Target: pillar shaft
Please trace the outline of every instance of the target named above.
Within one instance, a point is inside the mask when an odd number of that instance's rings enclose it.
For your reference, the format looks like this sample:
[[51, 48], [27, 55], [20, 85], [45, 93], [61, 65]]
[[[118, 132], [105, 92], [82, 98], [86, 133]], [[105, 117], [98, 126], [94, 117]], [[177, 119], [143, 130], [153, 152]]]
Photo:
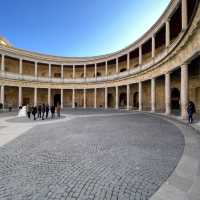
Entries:
[[108, 62], [106, 60], [105, 69], [105, 76], [108, 76]]
[[152, 58], [156, 57], [155, 56], [155, 36], [153, 34], [152, 39]]
[[182, 30], [186, 30], [188, 25], [188, 19], [187, 4], [187, 0], [182, 0]]
[[152, 78], [151, 81], [151, 111], [154, 112], [155, 112], [155, 105], [156, 101], [155, 86], [155, 78]]
[[187, 114], [188, 98], [188, 66], [189, 65], [185, 64], [181, 66], [181, 115], [182, 119], [186, 119], [187, 118]]
[[169, 18], [166, 22], [166, 46], [167, 48], [170, 44], [170, 20]]
[[75, 89], [73, 89], [72, 92], [72, 107], [74, 110], [75, 106]]
[[22, 76], [23, 70], [23, 60], [21, 58], [19, 61], [19, 74], [21, 74]]
[[50, 107], [51, 103], [51, 90], [52, 89], [48, 88], [48, 104]]
[[108, 108], [107, 99], [108, 101], [107, 97], [108, 89], [109, 88], [105, 87], [105, 108], [106, 110]]
[[39, 63], [35, 62], [35, 77], [37, 77], [38, 73], [38, 64]]
[[37, 88], [34, 88], [34, 106], [37, 106]]
[[1, 64], [1, 71], [5, 71], [5, 57], [2, 53]]
[[120, 72], [119, 71], [119, 60], [120, 59], [116, 58], [116, 73]]
[[94, 91], [94, 107], [96, 110], [97, 106], [97, 88], [95, 88]]
[[142, 111], [142, 95], [143, 97], [142, 92], [142, 83], [140, 80], [139, 85], [139, 111]]
[[3, 103], [3, 107], [4, 109], [4, 105], [5, 96], [4, 92], [5, 94], [4, 89], [5, 91], [4, 86], [1, 86], [1, 94], [0, 98], [2, 105]]
[[86, 108], [86, 89], [84, 89], [84, 105], [83, 106], [85, 110]]
[[51, 64], [49, 64], [49, 78], [51, 78]]
[[139, 65], [143, 64], [142, 63], [142, 46], [140, 46], [139, 49]]
[[130, 68], [130, 53], [128, 53], [127, 56], [127, 70], [131, 69]]
[[131, 109], [130, 108], [130, 85], [127, 85], [127, 110]]
[[84, 68], [84, 78], [86, 78], [87, 68], [85, 63]]
[[64, 97], [63, 93], [63, 89], [61, 89], [61, 107], [63, 110], [64, 105], [63, 102], [63, 95]]
[[120, 87], [116, 86], [116, 104], [115, 108], [118, 109], [119, 107], [119, 88]]
[[95, 79], [97, 76], [97, 64], [95, 62]]
[[170, 77], [170, 73], [166, 73], [168, 74], [165, 74], [165, 111], [166, 115], [172, 114], [171, 113], [171, 84]]
[[65, 66], [61, 65], [61, 78], [64, 79], [64, 67]]
[[22, 87], [19, 87], [18, 98], [18, 106], [22, 106]]
[[75, 79], [75, 65], [73, 65], [73, 79]]

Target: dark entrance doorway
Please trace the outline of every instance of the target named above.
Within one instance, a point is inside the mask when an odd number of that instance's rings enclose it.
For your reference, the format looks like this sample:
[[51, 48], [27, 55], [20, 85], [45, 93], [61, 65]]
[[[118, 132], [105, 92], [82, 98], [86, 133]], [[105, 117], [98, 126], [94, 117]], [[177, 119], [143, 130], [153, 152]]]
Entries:
[[180, 110], [180, 93], [179, 89], [175, 88], [172, 88], [171, 93], [171, 109], [174, 110]]
[[122, 93], [120, 94], [119, 103], [120, 108], [121, 107], [125, 107], [127, 103], [127, 97], [126, 93]]
[[110, 92], [108, 95], [108, 107], [113, 107], [112, 103], [113, 101], [113, 96]]
[[134, 108], [137, 108], [138, 110], [139, 106], [139, 98], [138, 94], [139, 96], [138, 92], [135, 92], [133, 96], [133, 104]]
[[59, 104], [60, 106], [61, 102], [61, 95], [59, 94], [55, 94], [54, 97], [54, 106], [58, 105]]

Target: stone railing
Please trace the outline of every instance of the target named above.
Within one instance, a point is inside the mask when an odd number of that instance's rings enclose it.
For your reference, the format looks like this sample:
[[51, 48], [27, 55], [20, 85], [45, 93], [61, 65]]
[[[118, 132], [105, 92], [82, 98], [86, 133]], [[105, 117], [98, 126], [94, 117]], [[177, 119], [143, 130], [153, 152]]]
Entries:
[[0, 71], [0, 77], [6, 79], [20, 80], [31, 81], [43, 82], [62, 83], [76, 83], [74, 84], [83, 83], [87, 83], [102, 82], [115, 80], [128, 77], [128, 76], [133, 75], [134, 75], [140, 72], [148, 69], [158, 63], [169, 55], [178, 44], [181, 40], [184, 34], [184, 32], [181, 32], [177, 39], [171, 44], [169, 48], [167, 48], [159, 53], [160, 54], [157, 54], [155, 58], [150, 60], [149, 62], [141, 65], [137, 67], [129, 69], [129, 70], [115, 74], [107, 76], [98, 77], [84, 78], [78, 78], [74, 79], [64, 78], [65, 79], [60, 78], [38, 77], [27, 75], [19, 74], [8, 72], [3, 71], [5, 72]]

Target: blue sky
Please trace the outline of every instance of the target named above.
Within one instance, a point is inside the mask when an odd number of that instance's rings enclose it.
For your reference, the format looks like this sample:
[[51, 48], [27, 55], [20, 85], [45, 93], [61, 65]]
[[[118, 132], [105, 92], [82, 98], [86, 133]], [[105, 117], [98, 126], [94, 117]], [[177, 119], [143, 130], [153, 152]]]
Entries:
[[64, 56], [91, 56], [109, 53], [122, 49], [139, 38], [149, 28], [153, 25], [163, 12], [171, 0], [4, 0], [1, 1], [0, 24], [0, 35], [8, 39], [15, 47], [43, 53]]

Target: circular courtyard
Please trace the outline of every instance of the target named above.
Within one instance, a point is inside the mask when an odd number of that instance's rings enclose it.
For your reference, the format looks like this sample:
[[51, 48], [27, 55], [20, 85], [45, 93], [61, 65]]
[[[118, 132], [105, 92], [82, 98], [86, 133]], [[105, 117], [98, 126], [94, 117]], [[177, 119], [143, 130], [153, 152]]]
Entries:
[[66, 199], [89, 200], [108, 200], [149, 199], [154, 194], [173, 172], [177, 165], [183, 153], [185, 142], [184, 137], [179, 129], [174, 125], [161, 118], [141, 113], [116, 113], [112, 112], [92, 113], [85, 112], [69, 113], [72, 119], [66, 120], [57, 120], [55, 123], [41, 124], [35, 126], [24, 134], [0, 148], [0, 199], [31, 200], [55, 199], [62, 200]]

